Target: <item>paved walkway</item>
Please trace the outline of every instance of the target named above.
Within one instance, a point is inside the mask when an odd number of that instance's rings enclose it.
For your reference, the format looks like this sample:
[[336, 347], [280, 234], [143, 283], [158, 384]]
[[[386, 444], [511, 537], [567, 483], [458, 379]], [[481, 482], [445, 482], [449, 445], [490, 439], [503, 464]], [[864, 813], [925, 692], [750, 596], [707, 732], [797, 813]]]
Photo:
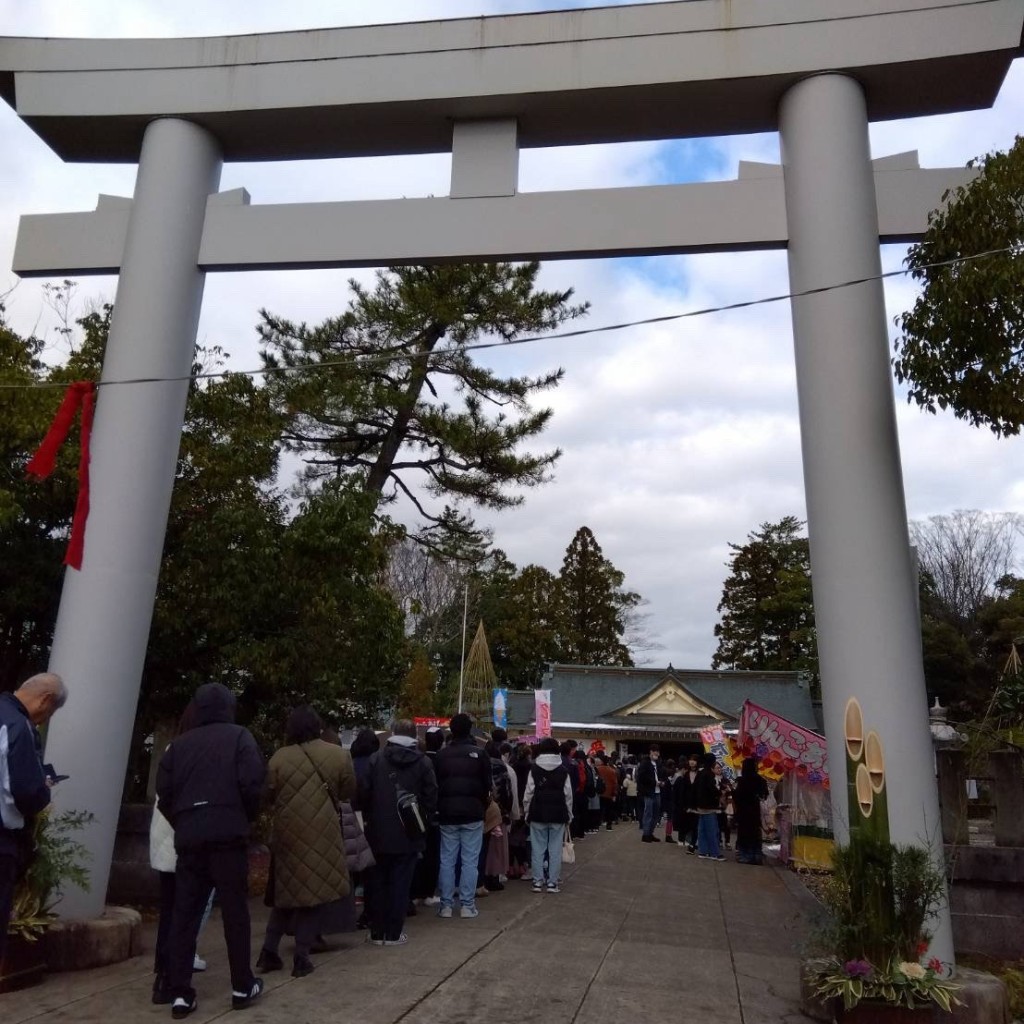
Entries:
[[[506, 891], [479, 901], [480, 918], [440, 920], [426, 907], [407, 924], [411, 942], [403, 947], [371, 947], [362, 942], [365, 933], [339, 937], [338, 949], [315, 957], [317, 971], [296, 981], [287, 970], [266, 975], [267, 991], [245, 1015], [245, 1024], [315, 1024], [345, 1020], [368, 1024], [573, 1024], [578, 1021], [669, 1020], [677, 1024], [801, 1024], [807, 1020], [798, 1010], [798, 958], [808, 925], [798, 880], [781, 869], [702, 861], [669, 844], [641, 845], [636, 827], [623, 824], [577, 844], [577, 864], [564, 869], [564, 888], [559, 895], [533, 894], [527, 882], [508, 882]], [[6, 1024], [66, 1022], [115, 1024], [170, 1020], [170, 1008], [150, 1004], [151, 958], [149, 954], [120, 965], [53, 976], [34, 989], [0, 996], [0, 1019]], [[201, 948], [210, 968], [196, 979], [200, 1009], [188, 1019], [198, 1024], [231, 1015], [226, 957], [216, 915], [202, 936]], [[258, 948], [265, 911], [254, 903], [254, 955]], [[281, 949], [288, 962], [288, 939]]]

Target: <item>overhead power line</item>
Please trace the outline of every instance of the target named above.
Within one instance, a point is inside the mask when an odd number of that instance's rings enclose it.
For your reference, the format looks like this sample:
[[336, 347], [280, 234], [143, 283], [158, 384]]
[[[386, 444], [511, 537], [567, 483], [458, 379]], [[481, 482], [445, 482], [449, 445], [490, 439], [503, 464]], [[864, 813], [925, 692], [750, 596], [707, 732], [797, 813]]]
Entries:
[[[1015, 247], [1007, 246], [978, 253], [881, 273], [823, 286], [663, 315], [586, 328], [459, 346], [458, 353], [504, 348], [534, 343], [568, 339], [726, 312], [817, 295], [922, 271], [971, 262], [1013, 252]], [[417, 357], [405, 346], [398, 346], [370, 356], [353, 356], [304, 364], [284, 366], [268, 366], [247, 370], [219, 370], [180, 376], [130, 378], [95, 382], [98, 387], [177, 382], [228, 377], [312, 372], [351, 365], [367, 366], [389, 363], [397, 359]], [[35, 382], [31, 383], [0, 383], [0, 390], [31, 390], [64, 389], [68, 382]], [[430, 354], [430, 360], [436, 361], [449, 354], [451, 349]]]

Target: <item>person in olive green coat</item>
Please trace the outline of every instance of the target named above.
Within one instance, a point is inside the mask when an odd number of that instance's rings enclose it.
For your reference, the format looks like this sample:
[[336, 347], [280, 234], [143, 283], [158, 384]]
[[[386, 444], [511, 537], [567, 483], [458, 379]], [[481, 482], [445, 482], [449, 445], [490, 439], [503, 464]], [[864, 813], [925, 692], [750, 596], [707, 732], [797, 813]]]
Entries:
[[271, 850], [273, 855], [272, 912], [257, 967], [263, 973], [283, 966], [277, 951], [282, 936], [291, 924], [296, 934], [292, 976], [302, 977], [313, 971], [309, 952], [319, 930], [321, 912], [328, 905], [350, 894], [350, 885], [337, 803], [352, 799], [357, 787], [351, 756], [342, 747], [320, 740], [321, 722], [312, 708], [305, 706], [292, 711], [286, 729], [286, 744], [273, 755], [267, 769], [267, 792], [273, 815]]

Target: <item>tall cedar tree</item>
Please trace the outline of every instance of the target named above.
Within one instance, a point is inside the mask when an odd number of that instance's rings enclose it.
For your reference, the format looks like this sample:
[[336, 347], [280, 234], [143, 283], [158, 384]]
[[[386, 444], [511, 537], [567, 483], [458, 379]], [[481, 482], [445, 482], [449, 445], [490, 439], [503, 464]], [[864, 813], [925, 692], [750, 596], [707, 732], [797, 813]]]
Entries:
[[[259, 330], [267, 367], [320, 368], [315, 372], [293, 372], [272, 377], [289, 419], [285, 441], [307, 461], [306, 482], [356, 473], [364, 488], [385, 504], [403, 495], [416, 506], [423, 522], [416, 539], [435, 548], [453, 537], [470, 541], [480, 536], [469, 517], [456, 509], [464, 502], [501, 510], [523, 502], [518, 490], [544, 482], [561, 452], [531, 453], [521, 449], [544, 430], [552, 414], [550, 409], [533, 410], [532, 396], [559, 384], [562, 369], [537, 377], [503, 377], [476, 363], [466, 347], [489, 337], [509, 341], [526, 334], [543, 333], [584, 314], [588, 306], [570, 304], [572, 293], [537, 290], [538, 263], [400, 267], [379, 271], [372, 292], [351, 280], [353, 298], [346, 313], [312, 328], [263, 312]], [[423, 491], [443, 507], [431, 507]]]
[[808, 540], [799, 534], [803, 523], [789, 515], [776, 523], [763, 523], [759, 530], [750, 533], [744, 545], [730, 544], [729, 576], [724, 583], [722, 597], [717, 609], [723, 616], [713, 632], [720, 642], [712, 660], [712, 668], [759, 670], [801, 670], [809, 673], [816, 686], [818, 671]]
[[629, 650], [623, 642], [626, 625], [624, 612], [640, 603], [641, 597], [635, 593], [623, 591], [624, 574], [603, 556], [602, 550], [590, 529], [582, 525], [567, 548], [558, 582], [559, 604], [558, 608], [559, 652], [561, 660], [570, 663], [588, 665], [633, 665]]
[[1020, 135], [1007, 153], [992, 153], [970, 164], [981, 170], [976, 180], [953, 191], [945, 208], [930, 215], [928, 231], [920, 242], [910, 247], [905, 263], [923, 289], [912, 310], [896, 318], [902, 333], [895, 341], [894, 367], [897, 379], [908, 384], [908, 400], [933, 413], [947, 408], [970, 424], [989, 427], [996, 435], [1016, 436], [1024, 423], [1024, 261], [1021, 257], [1024, 233], [1024, 139]]

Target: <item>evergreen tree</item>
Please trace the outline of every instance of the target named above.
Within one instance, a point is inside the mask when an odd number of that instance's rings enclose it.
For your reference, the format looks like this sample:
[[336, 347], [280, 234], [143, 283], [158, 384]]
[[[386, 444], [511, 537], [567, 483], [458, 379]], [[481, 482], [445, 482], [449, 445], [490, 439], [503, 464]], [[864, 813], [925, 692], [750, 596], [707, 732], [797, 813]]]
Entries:
[[712, 660], [712, 668], [763, 670], [801, 670], [810, 673], [816, 685], [818, 674], [808, 540], [799, 534], [803, 523], [788, 515], [777, 523], [763, 523], [759, 530], [750, 533], [744, 545], [730, 544], [729, 575], [725, 582], [718, 609], [722, 618], [713, 631], [719, 642]]
[[1016, 436], [1024, 423], [1024, 262], [1021, 258], [1024, 231], [1024, 140], [1020, 136], [1006, 153], [993, 153], [967, 166], [977, 166], [980, 173], [972, 182], [953, 191], [945, 208], [930, 215], [926, 236], [908, 250], [906, 265], [923, 290], [912, 309], [896, 319], [902, 333], [895, 343], [894, 369], [898, 381], [908, 383], [908, 399], [932, 413], [947, 408], [970, 424], [988, 426], [997, 436]]
[[416, 717], [433, 715], [437, 710], [437, 678], [424, 650], [420, 647], [416, 652], [413, 662], [402, 683], [398, 698], [397, 711], [398, 717], [412, 719]]
[[640, 603], [640, 595], [622, 590], [625, 575], [605, 557], [590, 528], [581, 526], [567, 548], [558, 580], [558, 659], [568, 663], [591, 665], [633, 665], [630, 653], [623, 641], [626, 625], [624, 612]]
[[[523, 451], [546, 427], [552, 410], [531, 408], [532, 397], [560, 383], [561, 369], [539, 377], [503, 377], [476, 363], [468, 346], [490, 336], [508, 341], [522, 335], [545, 332], [584, 314], [587, 306], [570, 304], [571, 291], [551, 292], [536, 289], [539, 264], [486, 263], [456, 266], [409, 266], [380, 271], [372, 292], [350, 281], [354, 297], [345, 313], [312, 328], [262, 312], [260, 331], [267, 366], [316, 370], [271, 376], [289, 420], [285, 441], [307, 460], [306, 483], [352, 474], [383, 504], [403, 494], [417, 509], [423, 521], [416, 540], [435, 548], [451, 537], [471, 542], [481, 534], [458, 506], [465, 502], [492, 509], [511, 508], [524, 500], [517, 490], [544, 482], [560, 452]], [[424, 494], [452, 503], [434, 510], [422, 499]]]

